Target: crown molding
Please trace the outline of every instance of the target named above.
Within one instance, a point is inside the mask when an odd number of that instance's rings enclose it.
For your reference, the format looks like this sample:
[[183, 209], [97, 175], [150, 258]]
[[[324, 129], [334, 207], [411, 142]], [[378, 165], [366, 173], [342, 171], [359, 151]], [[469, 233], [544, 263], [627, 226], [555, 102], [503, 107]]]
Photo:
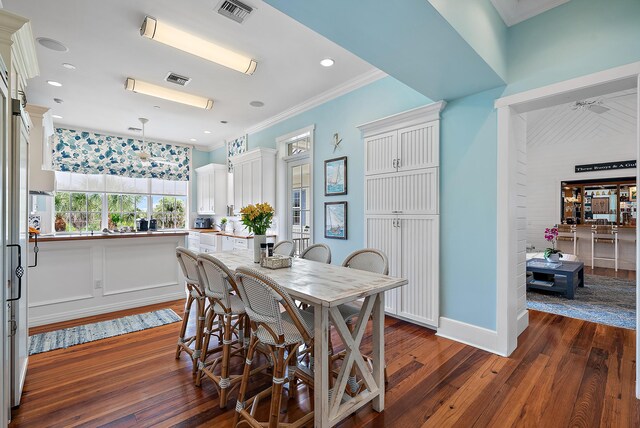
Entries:
[[28, 104], [25, 108], [26, 111], [31, 115], [41, 117], [47, 112], [51, 109], [48, 107], [41, 106], [32, 104]]
[[30, 22], [26, 22], [12, 37], [14, 42], [11, 48], [18, 74], [22, 82], [23, 87], [27, 87], [27, 80], [37, 76], [40, 74], [35, 45], [34, 38]]
[[276, 124], [320, 105], [362, 87], [367, 85], [387, 76], [383, 71], [376, 69], [358, 76], [342, 84], [311, 98], [304, 102], [290, 108], [263, 121], [248, 128], [246, 134], [252, 134], [268, 128]]
[[440, 113], [446, 106], [446, 101], [440, 101], [399, 113], [357, 126], [364, 137], [394, 130], [401, 126], [406, 127], [429, 122], [440, 119]]

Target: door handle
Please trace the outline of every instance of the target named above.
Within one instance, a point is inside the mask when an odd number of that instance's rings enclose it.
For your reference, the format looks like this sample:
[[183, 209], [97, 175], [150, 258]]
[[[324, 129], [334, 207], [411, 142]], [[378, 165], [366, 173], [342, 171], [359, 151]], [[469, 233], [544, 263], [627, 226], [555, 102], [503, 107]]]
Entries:
[[396, 164], [397, 168], [400, 168], [401, 164], [401, 159], [399, 158], [396, 159]]
[[21, 294], [22, 284], [21, 280], [24, 273], [24, 269], [21, 262], [21, 246], [18, 244], [8, 244], [7, 247], [13, 247], [17, 248], [18, 252], [18, 265], [15, 270], [15, 274], [18, 279], [18, 296], [15, 298], [11, 298], [7, 299], [7, 302], [17, 301], [21, 298]]
[[[38, 263], [38, 254], [39, 250], [37, 238], [38, 238], [38, 234], [33, 234], [34, 240], [34, 246], [33, 250], [34, 254], [34, 263], [33, 265], [29, 265], [26, 267], [30, 268], [37, 267]], [[93, 235], [93, 230], [92, 233]]]
[[392, 166], [394, 169], [397, 168], [396, 159], [393, 159], [392, 164]]

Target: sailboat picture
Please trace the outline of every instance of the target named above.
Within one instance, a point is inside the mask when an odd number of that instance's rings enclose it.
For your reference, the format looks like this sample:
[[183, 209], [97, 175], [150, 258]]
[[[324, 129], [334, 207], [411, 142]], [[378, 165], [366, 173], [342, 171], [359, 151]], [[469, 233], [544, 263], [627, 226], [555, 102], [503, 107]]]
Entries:
[[347, 204], [346, 200], [341, 202], [325, 202], [325, 238], [338, 239], [347, 239]]
[[325, 160], [325, 196], [342, 195], [347, 194], [347, 156], [338, 158]]

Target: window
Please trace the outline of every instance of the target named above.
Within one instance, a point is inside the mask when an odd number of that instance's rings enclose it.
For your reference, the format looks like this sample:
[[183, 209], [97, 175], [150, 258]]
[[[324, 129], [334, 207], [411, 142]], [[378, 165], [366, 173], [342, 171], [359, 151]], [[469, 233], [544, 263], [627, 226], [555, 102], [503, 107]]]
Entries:
[[118, 227], [135, 227], [137, 218], [156, 218], [158, 229], [173, 228], [185, 228], [187, 215], [187, 196], [188, 182], [179, 182], [166, 180], [133, 178], [105, 175], [92, 175], [64, 172], [56, 172], [55, 219], [55, 230], [59, 232], [100, 231], [104, 228], [114, 229]]
[[122, 226], [134, 227], [137, 218], [148, 218], [148, 196], [144, 195], [120, 194], [108, 194], [107, 197], [109, 229], [116, 228], [113, 221], [114, 215], [118, 217], [117, 226], [124, 227]]
[[306, 132], [308, 133], [302, 134], [304, 135], [294, 137], [292, 141], [287, 142], [287, 152], [289, 156], [301, 154], [309, 151], [311, 143], [310, 140], [310, 133]]
[[157, 228], [185, 228], [186, 208], [186, 197], [160, 196], [153, 196], [153, 216], [158, 222]]
[[58, 192], [55, 196], [55, 225], [56, 231], [64, 231], [68, 232], [83, 231], [101, 230], [102, 216], [103, 195], [96, 193]]

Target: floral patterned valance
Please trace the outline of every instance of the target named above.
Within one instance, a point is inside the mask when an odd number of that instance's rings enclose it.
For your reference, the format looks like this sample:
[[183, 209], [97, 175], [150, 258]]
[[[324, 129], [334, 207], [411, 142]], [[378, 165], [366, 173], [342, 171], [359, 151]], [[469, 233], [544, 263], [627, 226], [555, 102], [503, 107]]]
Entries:
[[[105, 174], [123, 176], [135, 178], [157, 178], [166, 180], [183, 181], [189, 181], [189, 168], [190, 148], [181, 146], [145, 141], [144, 146], [142, 140], [60, 128], [56, 127], [52, 145], [52, 170], [88, 174]], [[161, 158], [172, 164], [157, 162], [153, 160], [145, 162], [137, 155], [141, 152], [150, 153], [153, 158]]]

